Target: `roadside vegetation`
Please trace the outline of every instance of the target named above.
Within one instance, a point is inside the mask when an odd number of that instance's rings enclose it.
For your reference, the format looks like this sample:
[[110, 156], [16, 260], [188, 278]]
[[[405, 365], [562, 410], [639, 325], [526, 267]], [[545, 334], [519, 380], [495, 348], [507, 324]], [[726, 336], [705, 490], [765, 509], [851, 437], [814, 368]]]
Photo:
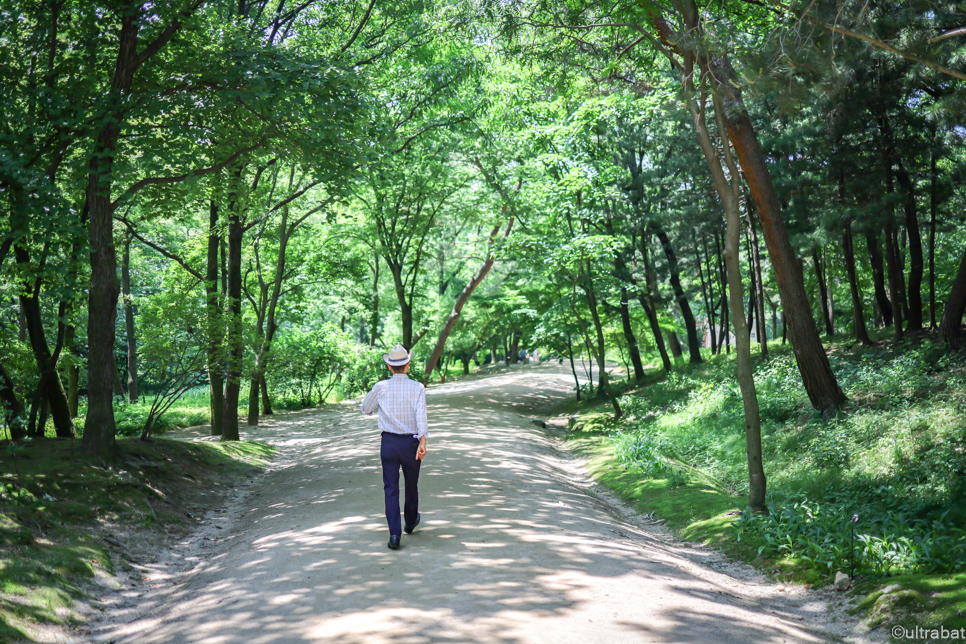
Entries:
[[0, 642], [47, 641], [40, 635], [50, 624], [69, 628], [83, 623], [74, 603], [105, 587], [93, 584], [97, 580], [110, 585], [113, 573], [129, 569], [151, 555], [151, 551], [187, 532], [239, 482], [260, 472], [273, 457], [274, 447], [254, 442], [188, 442], [159, 439], [149, 442], [133, 439], [119, 439], [116, 459], [109, 464], [94, 464], [78, 455], [79, 444], [71, 440], [42, 438], [8, 445], [0, 453]]
[[830, 344], [830, 360], [851, 403], [829, 419], [814, 411], [797, 383], [794, 362], [787, 349], [773, 346], [767, 362], [755, 355], [755, 380], [763, 403], [761, 409], [764, 467], [768, 480], [767, 513], [752, 513], [746, 506], [748, 482], [740, 395], [734, 382], [734, 354], [715, 356], [703, 363], [656, 377], [620, 397], [626, 415], [620, 421], [596, 412], [582, 413], [580, 430], [567, 433], [568, 444], [591, 458], [592, 475], [639, 509], [665, 521], [683, 540], [712, 545], [781, 579], [821, 586], [830, 584], [839, 570], [851, 576], [864, 598], [858, 605], [873, 626], [888, 624], [966, 626], [966, 438], [966, 360], [927, 341], [913, 339], [869, 348], [840, 340]]

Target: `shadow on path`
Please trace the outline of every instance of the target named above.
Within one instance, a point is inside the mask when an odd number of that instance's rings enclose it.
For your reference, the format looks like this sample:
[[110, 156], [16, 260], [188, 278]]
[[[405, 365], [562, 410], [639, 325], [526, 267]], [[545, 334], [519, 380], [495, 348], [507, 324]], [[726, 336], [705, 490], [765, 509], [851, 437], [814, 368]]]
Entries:
[[586, 485], [556, 453], [551, 444], [522, 414], [537, 408], [547, 408], [572, 394], [571, 374], [555, 365], [541, 365], [432, 388], [428, 400], [432, 437], [420, 480], [422, 524], [397, 553], [387, 549], [376, 421], [351, 407], [282, 416], [255, 433], [297, 455], [289, 464], [262, 477], [243, 500], [239, 515], [225, 520], [225, 536], [205, 549], [203, 559], [193, 570], [140, 596], [118, 623], [102, 625], [95, 641], [125, 643], [287, 644], [325, 642], [345, 644], [412, 643], [721, 642], [827, 642], [799, 628], [799, 616], [768, 613], [754, 593], [735, 589], [742, 584], [684, 557], [671, 546], [616, 517], [612, 509], [587, 492]]

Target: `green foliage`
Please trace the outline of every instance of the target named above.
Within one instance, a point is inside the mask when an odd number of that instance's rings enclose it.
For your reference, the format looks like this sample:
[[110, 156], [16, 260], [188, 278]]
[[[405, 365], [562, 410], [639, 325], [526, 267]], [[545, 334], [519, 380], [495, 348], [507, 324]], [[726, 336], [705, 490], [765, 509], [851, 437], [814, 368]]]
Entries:
[[[0, 636], [6, 641], [30, 640], [38, 623], [68, 625], [84, 618], [72, 608], [75, 602], [89, 594], [94, 576], [113, 574], [110, 541], [94, 536], [89, 526], [97, 522], [121, 523], [180, 535], [193, 528], [195, 520], [218, 499], [220, 491], [232, 488], [237, 481], [260, 472], [273, 457], [276, 448], [262, 443], [183, 442], [158, 439], [150, 443], [135, 439], [119, 439], [117, 457], [111, 468], [84, 460], [64, 441], [38, 439], [23, 443], [20, 476], [12, 475], [6, 450], [0, 451]], [[160, 502], [159, 491], [167, 502]]]
[[854, 504], [831, 503], [823, 504], [785, 498], [780, 494], [772, 493], [767, 513], [756, 514], [745, 508], [736, 526], [737, 538], [752, 536], [759, 544], [758, 555], [771, 558], [791, 557], [800, 564], [833, 575], [836, 571], [851, 569], [853, 555], [856, 572], [883, 575], [902, 573], [950, 573], [966, 570], [966, 528], [954, 524], [948, 519], [949, 511], [931, 520], [900, 514], [870, 515], [874, 511], [883, 512], [884, 508], [869, 508], [856, 525], [854, 551], [849, 520]]
[[[173, 429], [207, 424], [210, 420], [210, 409], [206, 406], [194, 405], [180, 401], [162, 415], [155, 418], [153, 422], [153, 433], [160, 434]], [[136, 436], [142, 432], [151, 412], [151, 404], [139, 404], [115, 403], [115, 418], [118, 434], [122, 436]]]
[[[754, 545], [762, 557], [794, 560], [796, 566], [832, 575], [850, 562], [851, 534], [847, 520], [857, 512], [855, 561], [857, 570], [871, 574], [906, 572], [950, 573], [966, 569], [966, 515], [960, 506], [966, 469], [966, 399], [963, 395], [964, 364], [939, 355], [930, 343], [888, 349], [835, 350], [832, 363], [855, 406], [828, 421], [814, 415], [802, 391], [792, 355], [782, 352], [756, 367], [765, 449], [765, 470], [769, 480], [769, 513], [757, 515], [745, 510], [736, 524], [736, 538]], [[621, 431], [613, 436], [615, 456], [640, 476], [682, 484], [686, 479], [675, 480], [675, 470], [707, 477], [719, 488], [740, 496], [746, 490], [743, 425], [738, 394], [731, 376], [733, 361], [723, 355], [702, 366], [668, 376], [621, 400], [630, 417]]]
[[376, 364], [372, 358], [375, 352], [358, 346], [334, 324], [325, 324], [317, 329], [294, 328], [282, 335], [273, 349], [275, 364], [268, 377], [274, 397], [281, 409], [300, 409], [324, 404], [335, 388], [341, 384], [343, 395], [353, 395], [375, 380], [375, 373], [369, 363]]
[[660, 440], [642, 433], [621, 435], [615, 439], [615, 454], [628, 467], [638, 472], [646, 478], [667, 480], [671, 486], [679, 486], [688, 482], [688, 473], [672, 464], [668, 458], [662, 455], [669, 451], [668, 446]]
[[[206, 380], [206, 339], [204, 326], [200, 322], [204, 317], [203, 301], [199, 298], [187, 298], [176, 288], [168, 288], [151, 298], [140, 311], [141, 327], [149, 330], [141, 338], [139, 349], [141, 362], [146, 367], [142, 372], [144, 379], [152, 385], [152, 393], [148, 395], [148, 412], [142, 426], [142, 436], [147, 437], [157, 430], [161, 421], [163, 427], [173, 426], [177, 421], [163, 422], [164, 415], [183, 394]], [[118, 431], [124, 436], [124, 430], [118, 425]]]

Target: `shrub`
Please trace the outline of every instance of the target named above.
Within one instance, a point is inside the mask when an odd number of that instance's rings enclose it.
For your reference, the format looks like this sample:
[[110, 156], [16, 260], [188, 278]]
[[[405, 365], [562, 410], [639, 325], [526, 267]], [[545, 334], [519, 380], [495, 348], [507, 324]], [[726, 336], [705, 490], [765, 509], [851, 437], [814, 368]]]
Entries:
[[756, 514], [745, 508], [735, 528], [738, 541], [750, 534], [759, 542], [758, 555], [769, 557], [791, 555], [808, 566], [831, 574], [848, 568], [854, 553], [855, 571], [880, 574], [901, 573], [954, 573], [966, 570], [966, 530], [948, 519], [948, 512], [931, 520], [902, 515], [875, 515], [876, 508], [866, 508], [855, 527], [855, 547], [853, 552], [852, 531], [849, 521], [854, 513], [841, 504], [822, 504], [774, 495], [766, 513]]
[[689, 478], [686, 471], [673, 465], [662, 453], [668, 450], [667, 444], [650, 436], [643, 434], [622, 435], [615, 438], [615, 452], [620, 460], [632, 469], [651, 479], [666, 479], [672, 487], [686, 484]]

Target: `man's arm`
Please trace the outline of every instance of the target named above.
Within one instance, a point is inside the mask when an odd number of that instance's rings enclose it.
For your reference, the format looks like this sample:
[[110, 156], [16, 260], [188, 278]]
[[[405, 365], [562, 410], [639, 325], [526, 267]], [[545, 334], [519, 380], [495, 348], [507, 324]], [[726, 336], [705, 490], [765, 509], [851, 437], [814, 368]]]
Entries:
[[362, 413], [370, 415], [378, 408], [378, 391], [382, 382], [378, 382], [366, 396], [363, 401], [361, 408]]
[[426, 455], [427, 450], [426, 445], [429, 434], [425, 392], [425, 388], [420, 387], [415, 406], [415, 411], [417, 430], [417, 436], [419, 439], [419, 445], [417, 450], [416, 459], [421, 461]]
[[420, 386], [416, 399], [414, 408], [417, 433], [414, 435], [418, 438], [422, 439], [429, 435], [426, 402], [425, 388]]

